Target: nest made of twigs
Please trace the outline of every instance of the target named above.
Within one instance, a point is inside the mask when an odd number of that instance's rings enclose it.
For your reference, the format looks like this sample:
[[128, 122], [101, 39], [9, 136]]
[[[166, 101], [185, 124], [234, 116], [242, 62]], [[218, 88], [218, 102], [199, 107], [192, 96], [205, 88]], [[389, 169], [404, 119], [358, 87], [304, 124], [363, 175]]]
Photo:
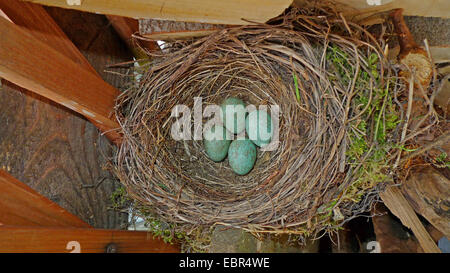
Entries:
[[[361, 27], [323, 9], [302, 10], [293, 9], [268, 23], [229, 28], [214, 33], [207, 37], [189, 41], [168, 43], [161, 52], [151, 54], [151, 61], [139, 82], [122, 94], [118, 101], [116, 113], [124, 133], [124, 140], [118, 152], [116, 166], [117, 174], [131, 196], [168, 221], [190, 225], [208, 225], [221, 224], [258, 232], [312, 234], [318, 231], [339, 226], [356, 215], [368, 210], [378, 191], [392, 174], [390, 167], [395, 157], [392, 149], [399, 143], [404, 122], [399, 117], [394, 126], [388, 127], [389, 118], [392, 113], [403, 115], [396, 96], [403, 92], [404, 85], [396, 76], [396, 71], [384, 58], [379, 41]], [[171, 125], [177, 120], [170, 115], [174, 106], [185, 105], [192, 109], [195, 97], [201, 97], [204, 104], [219, 104], [228, 96], [238, 97], [255, 105], [278, 105], [280, 109], [278, 150], [267, 152], [258, 151], [256, 166], [248, 175], [238, 176], [232, 172], [226, 161], [217, 164], [208, 159], [203, 149], [202, 141], [175, 141], [170, 137]], [[377, 161], [376, 157], [381, 148], [385, 153]], [[358, 147], [361, 138], [365, 143], [359, 152]], [[379, 176], [365, 178], [366, 173]]]

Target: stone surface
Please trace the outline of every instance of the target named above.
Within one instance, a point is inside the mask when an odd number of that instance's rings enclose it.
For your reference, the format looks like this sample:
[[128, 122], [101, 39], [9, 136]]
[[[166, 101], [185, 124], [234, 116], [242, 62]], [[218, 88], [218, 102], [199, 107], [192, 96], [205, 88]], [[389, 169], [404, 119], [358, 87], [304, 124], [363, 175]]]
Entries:
[[405, 16], [405, 21], [417, 43], [422, 46], [425, 38], [427, 39], [430, 46], [450, 45], [450, 19], [439, 18], [435, 17]]

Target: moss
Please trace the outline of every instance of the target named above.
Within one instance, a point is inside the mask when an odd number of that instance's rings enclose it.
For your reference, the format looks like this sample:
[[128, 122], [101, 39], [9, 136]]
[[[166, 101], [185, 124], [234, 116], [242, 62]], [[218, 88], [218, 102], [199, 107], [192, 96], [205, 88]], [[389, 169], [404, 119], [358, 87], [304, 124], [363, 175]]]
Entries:
[[435, 158], [435, 160], [438, 164], [436, 165], [440, 165], [437, 167], [445, 167], [450, 169], [450, 160], [448, 158], [447, 153], [443, 152], [439, 155], [439, 156]]
[[[383, 182], [388, 178], [387, 171], [390, 166], [389, 161], [390, 151], [396, 147], [389, 137], [391, 132], [398, 126], [401, 121], [392, 97], [392, 90], [393, 84], [389, 79], [383, 82], [379, 74], [380, 62], [377, 54], [371, 53], [364, 60], [364, 64], [355, 81], [355, 94], [352, 100], [351, 108], [354, 115], [361, 114], [359, 118], [350, 122], [347, 134], [346, 160], [351, 171], [351, 183], [342, 196], [343, 201], [359, 202], [366, 193], [378, 184]], [[354, 77], [353, 65], [349, 63], [347, 54], [335, 45], [331, 45], [327, 52], [327, 57], [336, 75], [336, 84], [347, 86]], [[325, 216], [330, 217], [331, 209]], [[333, 199], [329, 205], [333, 208]], [[364, 52], [359, 53], [364, 57]]]
[[111, 195], [111, 201], [113, 209], [120, 210], [118, 209], [122, 209], [128, 206], [131, 200], [128, 196], [128, 195], [125, 188], [123, 186], [119, 186]]

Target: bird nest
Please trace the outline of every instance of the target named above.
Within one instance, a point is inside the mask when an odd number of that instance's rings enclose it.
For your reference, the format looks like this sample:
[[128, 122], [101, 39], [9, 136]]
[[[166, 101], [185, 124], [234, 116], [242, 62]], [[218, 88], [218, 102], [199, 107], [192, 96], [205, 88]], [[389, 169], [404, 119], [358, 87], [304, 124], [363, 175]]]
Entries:
[[[395, 69], [386, 59], [381, 50], [383, 42], [358, 25], [346, 21], [341, 17], [324, 9], [293, 9], [267, 23], [227, 28], [195, 40], [166, 43], [162, 51], [148, 53], [152, 56], [147, 66], [140, 67], [143, 76], [118, 98], [116, 113], [124, 134], [124, 140], [117, 154], [116, 172], [132, 197], [167, 221], [192, 226], [211, 226], [218, 224], [240, 228], [257, 233], [286, 233], [308, 235], [338, 227], [353, 217], [368, 210], [385, 182], [390, 178], [401, 154], [401, 131], [405, 126], [403, 110], [397, 97], [406, 89]], [[258, 150], [256, 164], [248, 175], [238, 176], [230, 169], [227, 160], [217, 163], [209, 160], [204, 150], [202, 140], [175, 140], [171, 135], [172, 125], [178, 120], [171, 115], [175, 106], [184, 105], [192, 109], [196, 99], [201, 98], [203, 105], [220, 104], [226, 97], [238, 97], [251, 104], [279, 107], [279, 141], [274, 151]], [[191, 113], [193, 125], [195, 113]]]

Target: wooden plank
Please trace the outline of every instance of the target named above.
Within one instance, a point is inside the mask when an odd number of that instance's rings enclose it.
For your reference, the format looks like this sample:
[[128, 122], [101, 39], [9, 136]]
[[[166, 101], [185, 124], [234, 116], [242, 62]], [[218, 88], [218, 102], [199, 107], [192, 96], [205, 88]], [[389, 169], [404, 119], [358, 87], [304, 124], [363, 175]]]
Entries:
[[119, 91], [102, 80], [98, 76], [51, 47], [35, 38], [30, 32], [9, 22], [5, 18], [0, 18], [0, 52], [0, 76], [22, 87], [33, 91], [73, 110], [93, 120], [102, 126], [104, 130], [115, 130], [120, 126], [111, 117], [115, 99]]
[[16, 25], [26, 28], [34, 37], [43, 42], [85, 68], [97, 74], [95, 70], [67, 37], [64, 33], [49, 15], [41, 5], [14, 0], [2, 0], [0, 3], [0, 8], [9, 19]]
[[436, 228], [443, 233], [446, 237], [450, 237], [450, 216], [448, 212], [448, 205], [450, 202], [450, 180], [431, 167], [427, 167], [425, 168], [418, 168], [413, 170], [407, 180], [403, 183], [401, 188], [405, 196], [415, 211], [426, 219]]
[[205, 36], [217, 30], [223, 29], [227, 25], [209, 24], [201, 23], [185, 22], [181, 22], [165, 20], [145, 19], [139, 19], [139, 33], [143, 36], [150, 39], [155, 40], [166, 40], [187, 39], [189, 38]]
[[50, 226], [71, 227], [88, 228], [91, 226], [80, 219], [26, 185], [19, 181], [3, 170], [0, 169], [0, 225], [13, 225], [36, 226]]
[[152, 234], [148, 232], [138, 231], [112, 230], [108, 230], [84, 228], [62, 228], [32, 227], [0, 226], [0, 253], [65, 253], [77, 250], [82, 253], [102, 253], [106, 251], [108, 245], [114, 244], [115, 253], [175, 253], [180, 251], [179, 246], [167, 244], [157, 238], [153, 238]]
[[2, 126], [0, 130], [0, 168], [6, 170], [14, 177], [78, 217], [96, 228], [119, 228], [129, 221], [126, 213], [110, 209], [111, 205], [110, 196], [120, 184], [112, 173], [104, 167], [108, 159], [113, 156], [113, 148], [109, 141], [104, 137], [96, 127], [80, 115], [69, 110], [48, 99], [3, 80], [0, 89], [0, 122]]
[[[42, 6], [35, 4], [14, 0], [5, 0], [0, 2], [0, 9], [7, 19], [17, 25], [25, 28], [36, 38], [64, 55], [93, 73], [98, 75], [95, 69], [90, 64], [77, 48], [68, 38], [56, 23], [45, 10]], [[108, 128], [91, 117], [85, 115], [87, 119], [96, 125], [112, 141], [118, 143], [121, 136], [117, 131], [110, 131], [111, 128]]]
[[[48, 99], [4, 80], [0, 92], [0, 123], [3, 127], [0, 131], [0, 167], [6, 170], [18, 179], [96, 228], [116, 229], [125, 227], [128, 221], [127, 212], [112, 209], [111, 195], [121, 183], [105, 166], [114, 153], [109, 141], [93, 125], [80, 115]], [[107, 65], [131, 60], [132, 56], [105, 16], [73, 10], [47, 7], [45, 9], [106, 82], [119, 88], [128, 84], [129, 78], [106, 72]], [[123, 74], [127, 73], [128, 68], [124, 67], [113, 70]]]
[[91, 12], [97, 12], [103, 14], [117, 15], [134, 18], [149, 18], [167, 20], [218, 24], [244, 24], [246, 23], [242, 18], [252, 21], [259, 22], [265, 22], [272, 18], [277, 16], [283, 12], [292, 2], [292, 0], [230, 0], [226, 1], [220, 0], [154, 0], [150, 1], [134, 0], [128, 0], [125, 2], [122, 0], [88, 0], [80, 1], [79, 5], [69, 5], [66, 0], [29, 0], [29, 1], [45, 5], [76, 9]]
[[439, 253], [441, 252], [431, 237], [422, 224], [411, 206], [405, 198], [399, 188], [394, 186], [388, 186], [384, 192], [380, 193], [380, 196], [384, 203], [395, 216], [399, 218], [403, 225], [411, 229], [414, 234], [418, 240], [421, 246], [425, 253]]

